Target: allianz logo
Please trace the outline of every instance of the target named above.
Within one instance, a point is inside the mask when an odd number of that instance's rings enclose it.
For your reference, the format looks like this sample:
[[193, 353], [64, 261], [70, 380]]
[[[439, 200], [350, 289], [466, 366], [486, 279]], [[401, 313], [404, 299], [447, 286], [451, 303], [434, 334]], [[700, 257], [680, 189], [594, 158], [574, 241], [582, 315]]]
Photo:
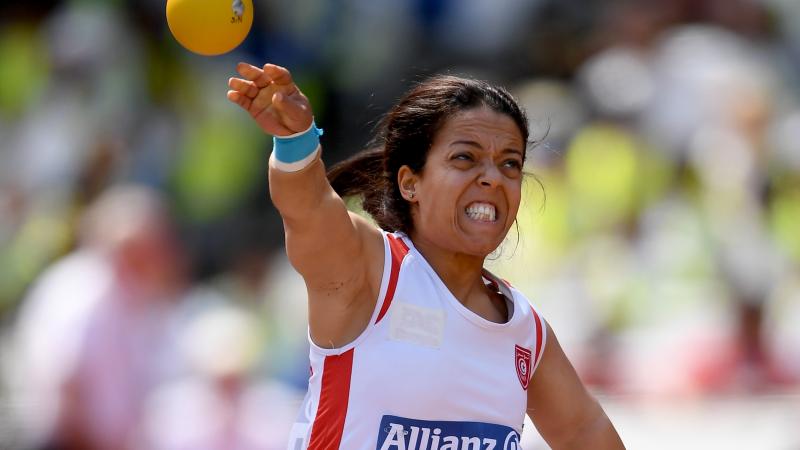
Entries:
[[[489, 433], [481, 433], [479, 429], [468, 430], [471, 427], [457, 426], [469, 423], [449, 422], [441, 422], [442, 426], [423, 426], [383, 421], [377, 450], [521, 450], [518, 433], [511, 428], [499, 425], [481, 424], [488, 425], [493, 428], [482, 427], [482, 431], [489, 431]], [[459, 425], [447, 427], [450, 423]]]

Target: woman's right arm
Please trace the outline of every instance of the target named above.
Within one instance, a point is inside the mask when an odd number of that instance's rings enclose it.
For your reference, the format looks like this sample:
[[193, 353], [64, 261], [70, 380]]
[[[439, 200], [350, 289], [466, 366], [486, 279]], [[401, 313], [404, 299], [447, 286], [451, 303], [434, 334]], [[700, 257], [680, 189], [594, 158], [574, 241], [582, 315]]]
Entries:
[[[383, 269], [383, 239], [379, 230], [358, 215], [348, 212], [343, 201], [328, 182], [323, 164], [318, 156], [305, 167], [295, 171], [284, 171], [281, 164], [271, 160], [269, 171], [270, 196], [284, 221], [287, 254], [291, 263], [304, 278], [309, 294], [309, 321], [312, 337], [317, 344], [329, 347], [338, 347], [352, 341], [366, 326], [372, 313], [380, 286]], [[308, 130], [312, 126], [313, 116], [309, 101], [295, 85], [288, 70], [268, 63], [262, 68], [240, 63], [236, 68], [243, 78], [230, 78], [228, 98], [246, 110], [266, 133], [279, 137], [291, 135]]]
[[617, 431], [599, 403], [587, 390], [564, 353], [551, 327], [546, 325], [547, 342], [541, 360], [532, 376], [528, 390], [527, 412], [541, 435], [553, 450], [626, 450]]

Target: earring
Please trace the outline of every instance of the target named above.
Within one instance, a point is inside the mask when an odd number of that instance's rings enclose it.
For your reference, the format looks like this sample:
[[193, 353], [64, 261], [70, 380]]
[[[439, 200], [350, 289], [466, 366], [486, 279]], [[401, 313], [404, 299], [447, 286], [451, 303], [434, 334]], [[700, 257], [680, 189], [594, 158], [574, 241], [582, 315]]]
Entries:
[[410, 192], [409, 194], [409, 198], [412, 199], [414, 198], [415, 194], [414, 192]]

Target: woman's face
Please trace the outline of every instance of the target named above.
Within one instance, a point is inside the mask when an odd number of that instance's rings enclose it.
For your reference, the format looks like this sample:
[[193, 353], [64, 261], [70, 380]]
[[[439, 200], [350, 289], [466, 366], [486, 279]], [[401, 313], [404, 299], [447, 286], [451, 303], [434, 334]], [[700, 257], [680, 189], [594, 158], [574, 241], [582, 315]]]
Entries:
[[485, 257], [500, 245], [514, 221], [520, 204], [523, 161], [525, 146], [521, 132], [511, 117], [494, 111], [486, 107], [476, 107], [459, 113], [450, 118], [436, 134], [422, 171], [416, 175], [407, 167], [403, 167], [398, 175], [401, 191], [406, 199], [412, 202], [413, 236], [453, 252]]

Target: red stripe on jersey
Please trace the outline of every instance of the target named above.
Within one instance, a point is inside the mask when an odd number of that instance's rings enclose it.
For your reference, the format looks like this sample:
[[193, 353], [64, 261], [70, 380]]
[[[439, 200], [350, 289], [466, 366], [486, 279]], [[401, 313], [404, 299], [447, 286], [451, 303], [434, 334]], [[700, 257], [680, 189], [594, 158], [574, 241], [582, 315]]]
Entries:
[[536, 344], [534, 360], [532, 367], [537, 367], [539, 360], [540, 353], [542, 344], [542, 336], [543, 332], [541, 320], [535, 309], [531, 306], [535, 321], [536, 333]]
[[387, 235], [391, 253], [391, 269], [389, 281], [384, 299], [382, 305], [375, 323], [377, 324], [384, 316], [388, 310], [393, 298], [397, 283], [401, 264], [404, 258], [409, 251], [408, 247], [402, 240], [397, 238], [392, 235]]
[[354, 348], [342, 354], [328, 356], [324, 359], [320, 399], [312, 429], [308, 450], [337, 450], [341, 442], [348, 405], [354, 350]]

